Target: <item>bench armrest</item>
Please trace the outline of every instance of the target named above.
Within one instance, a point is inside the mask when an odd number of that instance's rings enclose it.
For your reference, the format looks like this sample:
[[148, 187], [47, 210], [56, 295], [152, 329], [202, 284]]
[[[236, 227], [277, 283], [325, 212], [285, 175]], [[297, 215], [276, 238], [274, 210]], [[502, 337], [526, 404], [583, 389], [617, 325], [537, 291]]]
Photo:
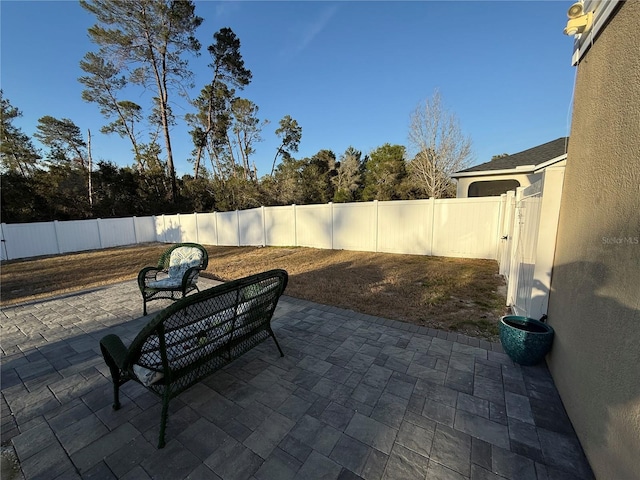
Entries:
[[105, 359], [105, 361], [109, 367], [117, 367], [120, 371], [125, 371], [125, 362], [128, 354], [128, 350], [125, 346], [120, 337], [114, 334], [109, 334], [102, 338], [100, 342], [101, 350]]

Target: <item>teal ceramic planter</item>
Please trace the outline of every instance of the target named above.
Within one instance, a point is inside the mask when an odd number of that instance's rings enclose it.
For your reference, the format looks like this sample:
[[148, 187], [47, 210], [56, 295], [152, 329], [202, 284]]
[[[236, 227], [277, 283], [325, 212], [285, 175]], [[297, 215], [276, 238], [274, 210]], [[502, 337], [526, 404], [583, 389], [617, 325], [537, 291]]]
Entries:
[[515, 362], [521, 365], [534, 365], [542, 361], [551, 348], [553, 342], [554, 332], [553, 328], [547, 324], [535, 319], [521, 316], [510, 315], [502, 317], [499, 326], [500, 338], [503, 349], [508, 356]]

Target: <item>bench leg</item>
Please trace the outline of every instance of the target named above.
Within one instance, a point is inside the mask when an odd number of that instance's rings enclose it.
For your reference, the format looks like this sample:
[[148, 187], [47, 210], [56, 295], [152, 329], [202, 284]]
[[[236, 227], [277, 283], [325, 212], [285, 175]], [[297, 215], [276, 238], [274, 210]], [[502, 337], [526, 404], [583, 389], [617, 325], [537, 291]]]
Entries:
[[112, 408], [115, 410], [119, 410], [121, 406], [119, 399], [119, 388], [120, 384], [119, 381], [113, 381], [114, 401]]
[[121, 405], [119, 399], [119, 388], [122, 383], [124, 383], [121, 378], [120, 370], [111, 356], [103, 345], [101, 344], [101, 349], [105, 362], [109, 368], [111, 374], [113, 386], [114, 402], [112, 406], [114, 410], [120, 409]]
[[165, 395], [163, 398], [163, 402], [161, 416], [161, 420], [159, 438], [158, 449], [164, 448], [165, 444], [165, 433], [168, 414], [168, 410], [169, 398]]

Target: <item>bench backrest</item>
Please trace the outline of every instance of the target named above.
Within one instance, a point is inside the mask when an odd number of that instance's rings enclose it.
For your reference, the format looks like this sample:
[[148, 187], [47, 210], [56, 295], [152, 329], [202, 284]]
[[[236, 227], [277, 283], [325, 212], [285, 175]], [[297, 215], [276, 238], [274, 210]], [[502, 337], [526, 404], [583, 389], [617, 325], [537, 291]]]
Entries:
[[273, 270], [225, 283], [179, 300], [161, 312], [146, 325], [131, 344], [126, 362], [127, 368], [140, 367], [146, 371], [159, 373], [157, 387], [160, 391], [168, 384], [175, 393], [185, 389], [207, 374], [226, 364], [266, 338], [270, 330], [270, 322], [279, 299], [287, 284], [288, 276], [285, 270]]

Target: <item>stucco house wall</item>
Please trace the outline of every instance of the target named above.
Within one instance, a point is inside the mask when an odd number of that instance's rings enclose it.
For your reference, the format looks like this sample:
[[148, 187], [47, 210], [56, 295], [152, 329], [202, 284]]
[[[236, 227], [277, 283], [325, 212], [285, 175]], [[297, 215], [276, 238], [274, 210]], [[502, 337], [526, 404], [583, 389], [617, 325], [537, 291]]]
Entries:
[[640, 1], [623, 1], [578, 64], [568, 158], [565, 173], [549, 305], [549, 322], [556, 332], [553, 348], [547, 361], [560, 395], [596, 477], [600, 479], [640, 480], [640, 54]]

